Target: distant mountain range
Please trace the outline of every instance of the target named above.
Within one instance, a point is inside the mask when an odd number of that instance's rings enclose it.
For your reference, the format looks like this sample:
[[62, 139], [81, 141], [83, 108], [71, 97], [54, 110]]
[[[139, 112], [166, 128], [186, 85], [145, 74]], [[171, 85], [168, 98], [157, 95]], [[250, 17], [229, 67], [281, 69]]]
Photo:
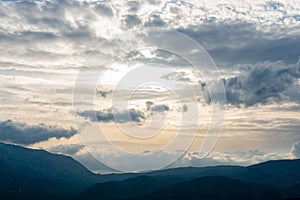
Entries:
[[102, 175], [92, 173], [71, 157], [49, 153], [43, 150], [35, 150], [8, 144], [0, 143], [0, 199], [37, 199], [67, 199], [86, 200], [103, 199], [107, 200], [144, 199], [183, 199], [187, 200], [196, 199], [225, 199], [256, 199], [300, 199], [300, 160], [286, 160], [270, 161], [246, 167], [234, 166], [217, 166], [197, 168], [191, 167], [171, 169], [142, 173], [112, 174]]

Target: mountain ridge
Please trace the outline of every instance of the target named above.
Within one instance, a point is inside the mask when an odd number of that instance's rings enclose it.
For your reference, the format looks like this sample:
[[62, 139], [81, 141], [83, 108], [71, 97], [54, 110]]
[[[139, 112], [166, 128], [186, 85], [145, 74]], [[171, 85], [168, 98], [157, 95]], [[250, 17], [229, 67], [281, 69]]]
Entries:
[[[300, 167], [300, 159], [269, 161], [245, 167], [241, 166], [229, 166], [185, 167], [152, 171], [143, 173], [105, 174], [96, 174], [90, 171], [77, 161], [69, 156], [61, 155], [50, 153], [44, 150], [37, 150], [0, 142], [0, 174], [1, 178], [0, 185], [0, 193], [8, 199], [67, 199], [85, 194], [89, 196], [88, 192], [92, 187], [96, 193], [104, 187], [111, 188], [117, 188], [121, 185], [121, 189], [125, 192], [124, 188], [128, 187], [129, 191], [133, 185], [141, 196], [146, 196], [152, 192], [159, 191], [164, 188], [185, 181], [191, 181], [198, 178], [209, 177], [225, 177], [229, 179], [239, 180], [246, 183], [262, 184], [277, 188], [281, 191], [298, 195], [295, 188], [299, 188], [300, 178], [298, 171]], [[142, 184], [135, 180], [145, 179], [144, 185], [146, 182], [150, 188], [156, 191], [139, 188]], [[130, 193], [127, 196], [131, 198]]]

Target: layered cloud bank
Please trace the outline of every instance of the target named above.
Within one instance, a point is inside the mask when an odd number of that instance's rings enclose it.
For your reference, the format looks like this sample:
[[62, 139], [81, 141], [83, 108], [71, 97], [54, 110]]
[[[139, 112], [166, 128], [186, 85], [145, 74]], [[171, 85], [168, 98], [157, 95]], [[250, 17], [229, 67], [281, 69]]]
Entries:
[[[300, 5], [298, 1], [242, 1], [220, 1], [216, 2], [206, 1], [158, 1], [111, 1], [107, 2], [87, 1], [14, 1], [8, 2], [2, 1], [0, 9], [1, 17], [0, 43], [3, 48], [1, 62], [15, 62], [19, 64], [34, 65], [53, 67], [59, 65], [70, 67], [77, 65], [73, 57], [82, 58], [91, 47], [96, 45], [98, 41], [112, 37], [117, 34], [136, 28], [149, 27], [160, 27], [173, 29], [184, 33], [201, 43], [214, 57], [220, 64], [229, 65], [270, 60], [274, 61], [283, 60], [296, 63], [298, 57], [296, 48], [299, 44]], [[18, 58], [17, 62], [14, 58]]]
[[[93, 53], [92, 49], [101, 42], [127, 32], [150, 27], [171, 29], [186, 35], [201, 44], [208, 52], [219, 68], [220, 76], [216, 81], [222, 81], [226, 90], [227, 102], [227, 114], [224, 126], [224, 139], [233, 138], [229, 145], [220, 144], [214, 152], [203, 160], [193, 149], [175, 163], [176, 166], [189, 165], [197, 166], [221, 164], [239, 164], [246, 165], [271, 159], [277, 159], [289, 157], [298, 158], [299, 154], [300, 86], [300, 63], [299, 59], [300, 33], [300, 2], [296, 0], [283, 0], [271, 1], [267, 0], [251, 1], [242, 0], [232, 1], [223, 0], [214, 2], [210, 0], [196, 1], [191, 0], [179, 1], [148, 0], [144, 1], [78, 1], [65, 0], [43, 1], [0, 1], [0, 107], [1, 111], [0, 122], [0, 140], [25, 145], [31, 145], [37, 148], [46, 148], [52, 152], [71, 155], [83, 162], [91, 163], [92, 169], [96, 171], [99, 163], [84, 151], [79, 139], [74, 141], [73, 136], [78, 136], [77, 130], [68, 127], [77, 127], [72, 116], [77, 114], [88, 123], [97, 123], [104, 124], [108, 130], [113, 130], [112, 124], [117, 123], [128, 124], [132, 122], [139, 122], [159, 114], [169, 113], [184, 114], [191, 110], [186, 104], [178, 106], [171, 99], [169, 94], [161, 92], [162, 97], [157, 102], [148, 97], [154, 94], [146, 90], [134, 100], [140, 101], [143, 107], [134, 107], [123, 110], [114, 110], [110, 101], [113, 95], [113, 86], [94, 90], [98, 104], [94, 109], [72, 110], [72, 94], [76, 79], [77, 72], [81, 69], [91, 75], [105, 67], [100, 64], [91, 66], [84, 65], [86, 57]], [[173, 81], [175, 86], [183, 82], [200, 89], [199, 99], [202, 115], [210, 105], [209, 94], [205, 77], [196, 76], [186, 67], [187, 63], [172, 55], [165, 57], [166, 53], [162, 50], [144, 52], [136, 50], [128, 53], [125, 58], [119, 59], [115, 71], [110, 74], [109, 78], [114, 79], [116, 74], [122, 74], [124, 69], [128, 68], [132, 60], [142, 63], [148, 61], [162, 67], [166, 65], [183, 70], [161, 77], [165, 80]], [[154, 154], [168, 157], [172, 152], [146, 152], [119, 159], [120, 163], [128, 161], [146, 160]], [[118, 37], [98, 53], [108, 57], [116, 54], [121, 43]], [[179, 49], [189, 49], [183, 44], [176, 41], [169, 45]], [[176, 88], [184, 96], [187, 88]], [[246, 143], [240, 145], [237, 136]], [[247, 147], [249, 151], [236, 149]], [[87, 102], [77, 102], [82, 106]], [[192, 56], [197, 54], [191, 49]], [[188, 96], [184, 103], [190, 101]], [[57, 144], [62, 141], [68, 144]]]

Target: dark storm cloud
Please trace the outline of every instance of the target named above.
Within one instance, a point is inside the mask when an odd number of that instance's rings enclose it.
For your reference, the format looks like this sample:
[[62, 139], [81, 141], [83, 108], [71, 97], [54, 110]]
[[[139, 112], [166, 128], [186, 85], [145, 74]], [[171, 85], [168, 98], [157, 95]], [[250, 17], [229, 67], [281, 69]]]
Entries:
[[119, 123], [134, 122], [139, 122], [145, 118], [144, 113], [138, 110], [133, 109], [129, 109], [129, 110], [118, 111], [114, 112], [112, 110], [96, 111], [91, 110], [79, 112], [77, 112], [78, 115], [90, 120], [90, 121], [95, 122], [110, 122], [114, 121]]
[[[201, 44], [210, 54], [216, 62], [218, 66], [225, 67], [231, 67], [237, 64], [254, 64], [259, 62], [263, 62], [267, 60], [272, 61], [284, 60], [288, 64], [297, 62], [299, 56], [300, 36], [299, 34], [290, 34], [284, 29], [280, 29], [279, 27], [262, 27], [259, 31], [257, 25], [248, 23], [236, 22], [225, 22], [221, 23], [212, 22], [197, 26], [191, 26], [187, 28], [178, 29], [178, 31], [183, 33], [189, 36]], [[265, 31], [260, 30], [264, 28], [268, 30]]]
[[28, 125], [24, 123], [15, 122], [11, 120], [8, 120], [0, 122], [0, 140], [5, 142], [9, 142], [26, 145], [32, 144], [43, 141], [46, 141], [51, 138], [69, 138], [76, 134], [77, 132], [76, 130], [72, 128], [68, 130], [54, 126], [48, 126], [44, 124], [34, 125]]
[[299, 101], [300, 97], [299, 86], [297, 86], [296, 82], [300, 77], [300, 60], [296, 64], [292, 65], [286, 65], [282, 62], [265, 62], [260, 64], [254, 65], [243, 66], [239, 75], [232, 77], [224, 79], [224, 83], [226, 91], [227, 102], [234, 105], [239, 105], [252, 106], [256, 104], [265, 104], [269, 102], [276, 102], [284, 100], [295, 101]]

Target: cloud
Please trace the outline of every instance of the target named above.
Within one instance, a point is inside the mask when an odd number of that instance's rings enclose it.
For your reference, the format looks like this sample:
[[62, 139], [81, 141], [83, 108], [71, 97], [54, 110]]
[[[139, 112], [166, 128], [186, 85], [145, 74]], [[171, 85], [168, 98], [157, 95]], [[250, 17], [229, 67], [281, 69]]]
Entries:
[[94, 159], [93, 155], [88, 152], [84, 145], [80, 144], [64, 144], [66, 145], [61, 145], [53, 146], [45, 150], [57, 154], [62, 154], [67, 155], [72, 157], [81, 163], [90, 170], [94, 172], [95, 173], [110, 173], [117, 172], [117, 171], [111, 168], [110, 168], [103, 164], [95, 158]]
[[169, 106], [165, 105], [161, 104], [163, 105], [155, 105], [151, 107], [151, 111], [156, 112], [164, 112], [169, 110], [170, 109]]
[[181, 109], [182, 112], [184, 113], [188, 111], [188, 106], [185, 104], [184, 104]]
[[114, 121], [119, 123], [134, 122], [139, 122], [145, 119], [144, 113], [138, 110], [132, 109], [120, 111], [114, 111], [111, 109], [107, 110], [99, 111], [88, 110], [88, 111], [77, 112], [78, 115], [90, 120], [90, 121], [95, 122], [110, 122]]
[[151, 5], [158, 5], [162, 3], [161, 0], [147, 0], [147, 2]]
[[159, 16], [161, 15], [154, 14], [150, 16], [149, 17], [148, 22], [147, 20], [144, 24], [145, 27], [162, 27], [166, 25], [166, 22]]
[[11, 120], [8, 120], [0, 122], [0, 139], [1, 141], [10, 142], [18, 144], [28, 145], [43, 141], [46, 141], [51, 138], [69, 138], [76, 134], [77, 132], [76, 130], [72, 128], [68, 130], [54, 126], [48, 126], [44, 124], [34, 125], [28, 125], [24, 123], [15, 122]]
[[135, 153], [129, 152], [115, 152], [107, 151], [105, 152], [97, 147], [93, 149], [90, 149], [92, 154], [93, 155], [103, 161], [104, 164], [110, 164], [110, 167], [123, 171], [130, 171], [135, 172], [148, 170], [159, 169], [167, 166], [173, 161], [180, 157], [180, 156], [185, 153], [181, 151], [169, 152], [162, 150], [153, 150], [155, 151], [146, 150], [142, 152]]
[[167, 79], [168, 80], [184, 81], [185, 82], [192, 82], [191, 77], [190, 79], [190, 74], [186, 72], [182, 71], [183, 72], [173, 72], [162, 77], [163, 78]]
[[72, 156], [75, 159], [81, 163], [90, 170], [94, 172], [95, 173], [113, 173], [118, 172], [118, 171], [109, 167], [102, 163], [94, 157], [91, 153], [87, 152], [83, 152], [85, 153], [78, 153]]
[[[220, 1], [202, 0], [201, 4], [197, 1], [166, 1], [148, 0], [147, 6], [142, 6], [143, 2], [113, 1], [107, 2], [59, 0], [52, 1], [30, 1], [0, 2], [1, 27], [0, 36], [1, 61], [4, 69], [10, 61], [10, 68], [14, 69], [9, 75], [3, 78], [1, 92], [7, 100], [2, 103], [2, 115], [7, 116], [12, 114], [20, 115], [24, 118], [33, 118], [27, 114], [40, 113], [46, 121], [54, 110], [66, 111], [54, 116], [59, 117], [70, 108], [65, 106], [55, 107], [56, 103], [69, 103], [71, 91], [61, 94], [63, 90], [68, 90], [59, 85], [73, 79], [58, 75], [62, 75], [78, 69], [78, 60], [85, 57], [89, 49], [103, 39], [136, 27], [146, 26], [165, 27], [179, 31], [188, 35], [204, 46], [212, 57], [225, 73], [232, 73], [224, 79], [229, 103], [237, 106], [241, 105], [250, 106], [260, 104], [266, 104], [273, 101], [299, 101], [299, 64], [294, 65], [299, 56], [300, 37], [299, 32], [299, 2], [291, 0], [285, 0], [271, 1], [267, 0], [246, 2], [241, 0], [233, 1]], [[17, 130], [17, 133], [10, 134], [3, 139], [22, 143], [32, 143], [53, 138], [70, 137], [75, 130], [66, 130], [56, 127], [50, 127], [42, 124], [34, 126], [14, 122], [10, 122], [12, 127], [0, 131], [1, 139], [8, 130]], [[114, 121], [112, 111], [84, 111], [80, 115], [92, 121], [110, 122]], [[143, 111], [131, 110], [115, 112], [121, 122], [138, 121], [143, 119]], [[28, 81], [36, 81], [39, 75], [31, 72], [41, 71], [46, 74], [50, 71], [54, 71], [58, 74], [49, 73], [48, 77], [43, 75], [43, 84], [28, 84]], [[165, 63], [183, 66], [187, 64], [177, 59], [172, 60], [165, 59]], [[158, 112], [165, 110], [170, 105], [159, 105], [153, 105]], [[207, 163], [220, 162], [215, 153], [215, 157], [209, 157]], [[223, 159], [229, 159], [234, 160], [236, 156], [224, 154], [219, 156]], [[251, 64], [243, 66], [236, 74], [234, 65]], [[24, 99], [30, 97], [31, 108]], [[10, 87], [21, 87], [18, 93]], [[106, 98], [108, 93], [104, 92], [99, 94]], [[264, 154], [265, 157], [273, 157], [273, 154]], [[198, 162], [197, 158], [193, 156], [193, 162]], [[143, 56], [135, 56], [142, 61]], [[159, 51], [154, 58], [159, 58]], [[178, 45], [177, 48], [188, 48]], [[286, 64], [282, 62], [275, 62], [282, 59]], [[172, 45], [179, 44], [175, 41]], [[294, 127], [289, 123], [289, 128]], [[145, 101], [151, 98], [145, 97]], [[263, 157], [258, 155], [257, 159]], [[102, 50], [107, 51], [108, 47]], [[113, 50], [112, 55], [116, 55]], [[39, 130], [45, 134], [40, 134]]]
[[158, 105], [151, 101], [146, 101], [146, 107], [147, 111], [151, 111], [152, 113], [156, 113], [165, 112], [170, 110], [169, 106], [164, 104], [158, 104]]
[[131, 13], [132, 11], [132, 13], [136, 13], [138, 11], [140, 7], [140, 3], [137, 1], [128, 1], [127, 3], [128, 7], [128, 11]]
[[[54, 58], [72, 62], [74, 57], [84, 56], [86, 50], [91, 48], [95, 42], [114, 34], [139, 26], [165, 27], [183, 32], [202, 44], [210, 53], [219, 66], [231, 67], [235, 64], [261, 62], [267, 60], [275, 61], [281, 59], [287, 62], [295, 62], [299, 55], [297, 50], [300, 43], [300, 37], [297, 33], [299, 17], [296, 13], [300, 6], [291, 1], [277, 2], [264, 1], [247, 3], [238, 1], [232, 2], [226, 2], [226, 7], [222, 3], [206, 1], [202, 4], [196, 1], [171, 1], [167, 2], [153, 1], [144, 2], [134, 1], [108, 2], [55, 0], [53, 1], [32, 1], [0, 2], [3, 6], [0, 10], [1, 18], [0, 45], [7, 48], [2, 50], [6, 56], [11, 57], [12, 53], [19, 56], [17, 61], [27, 61], [31, 56], [35, 62], [42, 58], [46, 60], [50, 55]], [[170, 13], [171, 8], [179, 8], [179, 13]], [[16, 13], [13, 17], [10, 13]], [[192, 8], [193, 12], [188, 12]], [[70, 49], [66, 48], [70, 44]]]
[[124, 26], [126, 29], [130, 29], [137, 26], [141, 24], [141, 20], [139, 19], [137, 15], [126, 15], [124, 19], [123, 20]]
[[84, 148], [84, 145], [78, 144], [70, 144], [66, 145], [59, 145], [48, 148], [48, 152], [49, 151], [53, 153], [56, 153], [70, 155], [74, 155], [80, 151], [80, 150]]
[[97, 90], [96, 93], [99, 94], [104, 98], [108, 97], [106, 96], [112, 93], [114, 91], [110, 90]]
[[290, 152], [293, 158], [300, 158], [300, 142], [296, 142], [298, 143], [294, 143], [291, 149], [291, 152]]
[[120, 111], [112, 109], [107, 109], [100, 111], [95, 111], [91, 110], [81, 111], [77, 112], [78, 115], [87, 119], [88, 119], [93, 122], [116, 122], [120, 123], [133, 122], [140, 122], [146, 119], [147, 117], [147, 111], [150, 111], [151, 113], [152, 114], [165, 112], [170, 110], [169, 106], [164, 104], [157, 104], [157, 105], [150, 101], [145, 102], [145, 109], [143, 110], [130, 109], [126, 110], [122, 110]]
[[[147, 150], [143, 152], [135, 153], [118, 153], [104, 152], [98, 149], [90, 149], [93, 151], [91, 153], [96, 156], [98, 155], [103, 161], [112, 164], [112, 166], [118, 166], [118, 170], [140, 171], [144, 171], [147, 169], [176, 168], [177, 167], [186, 167], [190, 166], [195, 167], [200, 167], [220, 165], [230, 165], [247, 166], [271, 160], [286, 159], [286, 154], [281, 154], [256, 150], [243, 151], [227, 152], [212, 152], [207, 156], [203, 158], [200, 152], [187, 152], [183, 150], [178, 150], [170, 152], [163, 150], [157, 150], [151, 151]], [[85, 158], [93, 163], [95, 162], [96, 165], [92, 164], [88, 165], [91, 167], [99, 164], [95, 158], [90, 155], [84, 155], [81, 159]], [[97, 170], [97, 168], [93, 168], [93, 170]], [[172, 162], [174, 163], [167, 163]]]
[[274, 61], [282, 60], [289, 64], [297, 62], [298, 58], [300, 55], [296, 47], [300, 45], [300, 34], [293, 34], [293, 31], [288, 32], [286, 27], [271, 26], [267, 26], [260, 28], [257, 24], [250, 22], [243, 22], [231, 20], [227, 22], [210, 22], [178, 29], [177, 30], [189, 36], [201, 44], [209, 53], [219, 67], [230, 68], [237, 64], [255, 64], [259, 62], [270, 61], [276, 62]]
[[105, 16], [112, 17], [114, 14], [112, 8], [107, 5], [103, 3], [99, 3], [95, 5], [95, 9], [97, 12], [98, 13], [99, 13]]
[[275, 153], [267, 153], [263, 151], [257, 150], [250, 150], [248, 151], [223, 152], [212, 152], [207, 156], [203, 158], [201, 155], [201, 152], [190, 152], [188, 153], [180, 159], [175, 162], [171, 167], [187, 166], [200, 167], [219, 165], [235, 165], [246, 166], [255, 164], [271, 160], [285, 159], [286, 155]]
[[[226, 78], [223, 80], [226, 92], [226, 97], [227, 103], [238, 106], [242, 105], [247, 106], [253, 106], [257, 104], [264, 104], [283, 101], [292, 101], [299, 102], [300, 98], [299, 86], [298, 81], [300, 77], [300, 59], [296, 64], [286, 65], [283, 61], [273, 62], [267, 62], [259, 63], [255, 65], [242, 65], [236, 75]], [[204, 92], [208, 93], [205, 83], [203, 86]], [[209, 98], [208, 96], [207, 102], [209, 102]]]

